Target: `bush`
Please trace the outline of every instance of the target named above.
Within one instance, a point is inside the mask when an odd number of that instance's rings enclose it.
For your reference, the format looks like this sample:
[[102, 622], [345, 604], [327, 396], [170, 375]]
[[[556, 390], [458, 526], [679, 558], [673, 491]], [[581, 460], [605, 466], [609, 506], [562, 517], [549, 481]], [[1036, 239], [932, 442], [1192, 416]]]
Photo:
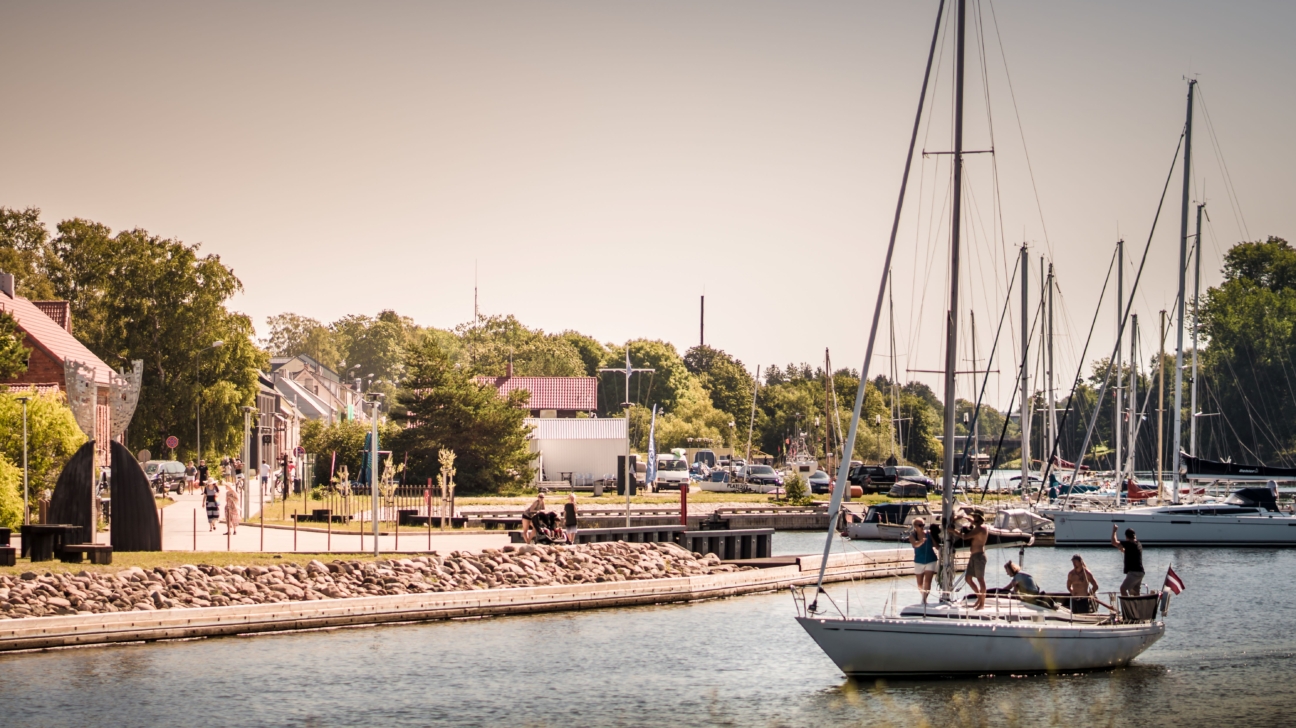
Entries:
[[22, 497], [21, 493], [22, 475], [21, 468], [10, 463], [2, 453], [0, 453], [0, 527], [17, 528], [22, 522]]
[[807, 488], [806, 481], [801, 477], [799, 473], [793, 473], [785, 482], [784, 489], [787, 501], [791, 503], [799, 505], [809, 503], [811, 498]]

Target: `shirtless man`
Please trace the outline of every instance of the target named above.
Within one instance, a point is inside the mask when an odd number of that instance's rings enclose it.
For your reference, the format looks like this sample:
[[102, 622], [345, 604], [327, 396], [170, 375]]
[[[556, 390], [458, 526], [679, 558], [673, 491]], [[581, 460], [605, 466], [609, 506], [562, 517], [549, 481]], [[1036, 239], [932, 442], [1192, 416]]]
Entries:
[[977, 596], [977, 601], [974, 609], [982, 609], [985, 605], [987, 587], [985, 579], [985, 572], [987, 561], [985, 549], [989, 533], [988, 529], [984, 524], [984, 516], [978, 511], [971, 512], [972, 527], [962, 532], [962, 536], [968, 540], [971, 552], [965, 574], [965, 579], [973, 588]]
[[1092, 598], [1098, 591], [1098, 585], [1092, 573], [1088, 569], [1080, 555], [1076, 554], [1072, 558], [1073, 569], [1067, 574], [1067, 590], [1072, 595], [1071, 610], [1074, 614], [1091, 613], [1095, 610]]

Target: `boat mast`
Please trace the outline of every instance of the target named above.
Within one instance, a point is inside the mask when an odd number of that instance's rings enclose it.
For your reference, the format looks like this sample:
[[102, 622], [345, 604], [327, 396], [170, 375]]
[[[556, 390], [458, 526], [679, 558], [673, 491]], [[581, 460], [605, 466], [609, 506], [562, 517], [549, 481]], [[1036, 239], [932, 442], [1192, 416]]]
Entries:
[[[977, 384], [978, 362], [976, 351], [976, 339], [975, 312], [970, 310], [971, 335], [972, 373], [972, 391], [975, 398], [980, 391]], [[973, 462], [977, 462], [977, 456], [979, 452], [979, 418], [973, 416], [973, 444], [971, 449]], [[974, 472], [965, 461], [963, 465], [964, 470], [969, 473]]]
[[829, 349], [825, 347], [825, 403], [824, 426], [824, 448], [825, 458], [829, 466], [828, 471], [832, 472], [832, 454], [833, 450], [830, 439], [831, 433], [831, 394], [832, 382], [831, 367], [829, 355]]
[[1024, 242], [1020, 250], [1022, 275], [1021, 282], [1021, 333], [1022, 349], [1020, 375], [1021, 482], [1024, 498], [1029, 487], [1030, 461], [1030, 432], [1031, 426], [1029, 388], [1029, 300], [1028, 247]]
[[1166, 323], [1166, 310], [1160, 310], [1160, 342], [1158, 362], [1158, 375], [1159, 387], [1158, 402], [1156, 480], [1159, 500], [1163, 498], [1164, 440], [1164, 433], [1165, 375], [1164, 371], [1165, 355]]
[[945, 354], [942, 501], [940, 572], [940, 585], [942, 593], [947, 595], [952, 591], [954, 576], [953, 522], [955, 480], [954, 476], [956, 392], [955, 387], [958, 354], [957, 341], [959, 293], [962, 175], [966, 0], [957, 0], [956, 23], [954, 134], [951, 225], [949, 278], [950, 282], [949, 310], [946, 321], [947, 340]]
[[1056, 453], [1058, 437], [1054, 383], [1054, 301], [1053, 297], [1054, 279], [1054, 272], [1052, 263], [1048, 265], [1047, 285], [1047, 326], [1046, 381], [1049, 430], [1048, 455], [1046, 462], [1051, 462], [1053, 457]]
[[[944, 0], [940, 0], [925, 72], [898, 197], [886, 254], [881, 268], [882, 272], [850, 423], [843, 451], [853, 454], [865, 395], [870, 363], [873, 354], [882, 307], [890, 278], [892, 260], [917, 138], [921, 125], [922, 114], [944, 10]], [[816, 597], [807, 608], [808, 613], [816, 613], [818, 609], [817, 595], [821, 592], [843, 493], [849, 493], [849, 485], [847, 481], [849, 458], [842, 458], [838, 465], [838, 487], [834, 489], [829, 508], [830, 515], [822, 557], [816, 583]], [[963, 0], [959, 0], [960, 12], [960, 44], [963, 24]], [[942, 564], [950, 573], [948, 578], [952, 584], [952, 559]], [[952, 551], [943, 548], [942, 555], [948, 554], [952, 557]]]
[[1199, 456], [1197, 449], [1197, 435], [1198, 405], [1197, 401], [1198, 383], [1199, 290], [1200, 286], [1202, 242], [1201, 231], [1202, 214], [1205, 203], [1199, 203], [1197, 207], [1195, 244], [1194, 249], [1194, 279], [1193, 302], [1192, 354], [1192, 378], [1190, 408], [1190, 443], [1189, 454], [1195, 457]]
[[1184, 151], [1180, 247], [1178, 277], [1178, 301], [1175, 378], [1173, 443], [1174, 447], [1171, 502], [1177, 504], [1179, 500], [1180, 471], [1182, 463], [1182, 414], [1184, 354], [1183, 350], [1185, 317], [1185, 283], [1188, 229], [1189, 198], [1192, 168], [1191, 159], [1193, 101], [1196, 79], [1190, 79], [1187, 100]]
[[1130, 381], [1129, 385], [1130, 393], [1128, 403], [1128, 443], [1126, 459], [1126, 471], [1131, 479], [1134, 479], [1135, 465], [1136, 440], [1138, 429], [1137, 392], [1138, 374], [1136, 366], [1137, 358], [1136, 348], [1138, 340], [1138, 314], [1131, 314], [1130, 360], [1131, 364]]
[[1115, 366], [1116, 379], [1113, 396], [1113, 405], [1114, 421], [1113, 425], [1114, 457], [1114, 478], [1119, 489], [1122, 467], [1121, 453], [1123, 406], [1122, 396], [1123, 384], [1123, 342], [1122, 337], [1124, 316], [1123, 303], [1123, 279], [1124, 257], [1123, 253], [1124, 243], [1123, 239], [1119, 239], [1117, 243], [1116, 265], [1117, 269], [1116, 308], [1117, 336]]
[[749, 425], [749, 434], [746, 451], [745, 468], [744, 475], [750, 472], [751, 460], [752, 443], [754, 428], [754, 417], [758, 392], [760, 384], [760, 370], [761, 366], [758, 364], [754, 381], [753, 395]]

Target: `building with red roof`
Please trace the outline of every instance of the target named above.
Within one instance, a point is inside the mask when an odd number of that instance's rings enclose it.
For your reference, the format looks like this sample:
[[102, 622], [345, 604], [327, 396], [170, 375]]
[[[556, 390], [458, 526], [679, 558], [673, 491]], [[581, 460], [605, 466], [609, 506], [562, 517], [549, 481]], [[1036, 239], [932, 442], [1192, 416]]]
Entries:
[[508, 397], [513, 391], [522, 390], [529, 392], [530, 396], [527, 407], [532, 417], [563, 418], [572, 418], [582, 415], [593, 416], [597, 414], [597, 377], [568, 377], [546, 376], [539, 377], [513, 376], [511, 362], [507, 374], [501, 377], [477, 376], [474, 381], [483, 386], [493, 386], [502, 397]]
[[70, 306], [67, 301], [31, 301], [15, 294], [15, 280], [12, 274], [0, 272], [0, 311], [11, 315], [25, 336], [22, 344], [31, 350], [27, 371], [0, 384], [10, 391], [29, 390], [40, 392], [58, 390], [66, 393], [65, 364], [69, 360], [81, 363], [93, 369], [97, 392], [95, 436], [96, 448], [102, 464], [107, 464], [111, 421], [109, 386], [117, 373], [73, 336]]

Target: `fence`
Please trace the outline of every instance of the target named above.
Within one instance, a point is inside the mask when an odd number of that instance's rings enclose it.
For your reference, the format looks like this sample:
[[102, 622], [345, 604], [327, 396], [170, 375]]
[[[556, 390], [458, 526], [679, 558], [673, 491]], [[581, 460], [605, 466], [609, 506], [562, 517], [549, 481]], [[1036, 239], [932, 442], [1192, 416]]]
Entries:
[[[298, 495], [291, 495], [279, 504], [283, 520], [294, 520], [299, 523], [337, 524], [372, 523], [375, 517], [371, 487], [367, 484], [351, 484], [339, 486], [321, 486]], [[434, 484], [430, 481], [425, 485], [402, 485], [386, 487], [379, 485], [377, 520], [381, 523], [394, 523], [404, 526], [416, 526], [463, 527], [465, 519], [455, 516], [454, 491]]]

